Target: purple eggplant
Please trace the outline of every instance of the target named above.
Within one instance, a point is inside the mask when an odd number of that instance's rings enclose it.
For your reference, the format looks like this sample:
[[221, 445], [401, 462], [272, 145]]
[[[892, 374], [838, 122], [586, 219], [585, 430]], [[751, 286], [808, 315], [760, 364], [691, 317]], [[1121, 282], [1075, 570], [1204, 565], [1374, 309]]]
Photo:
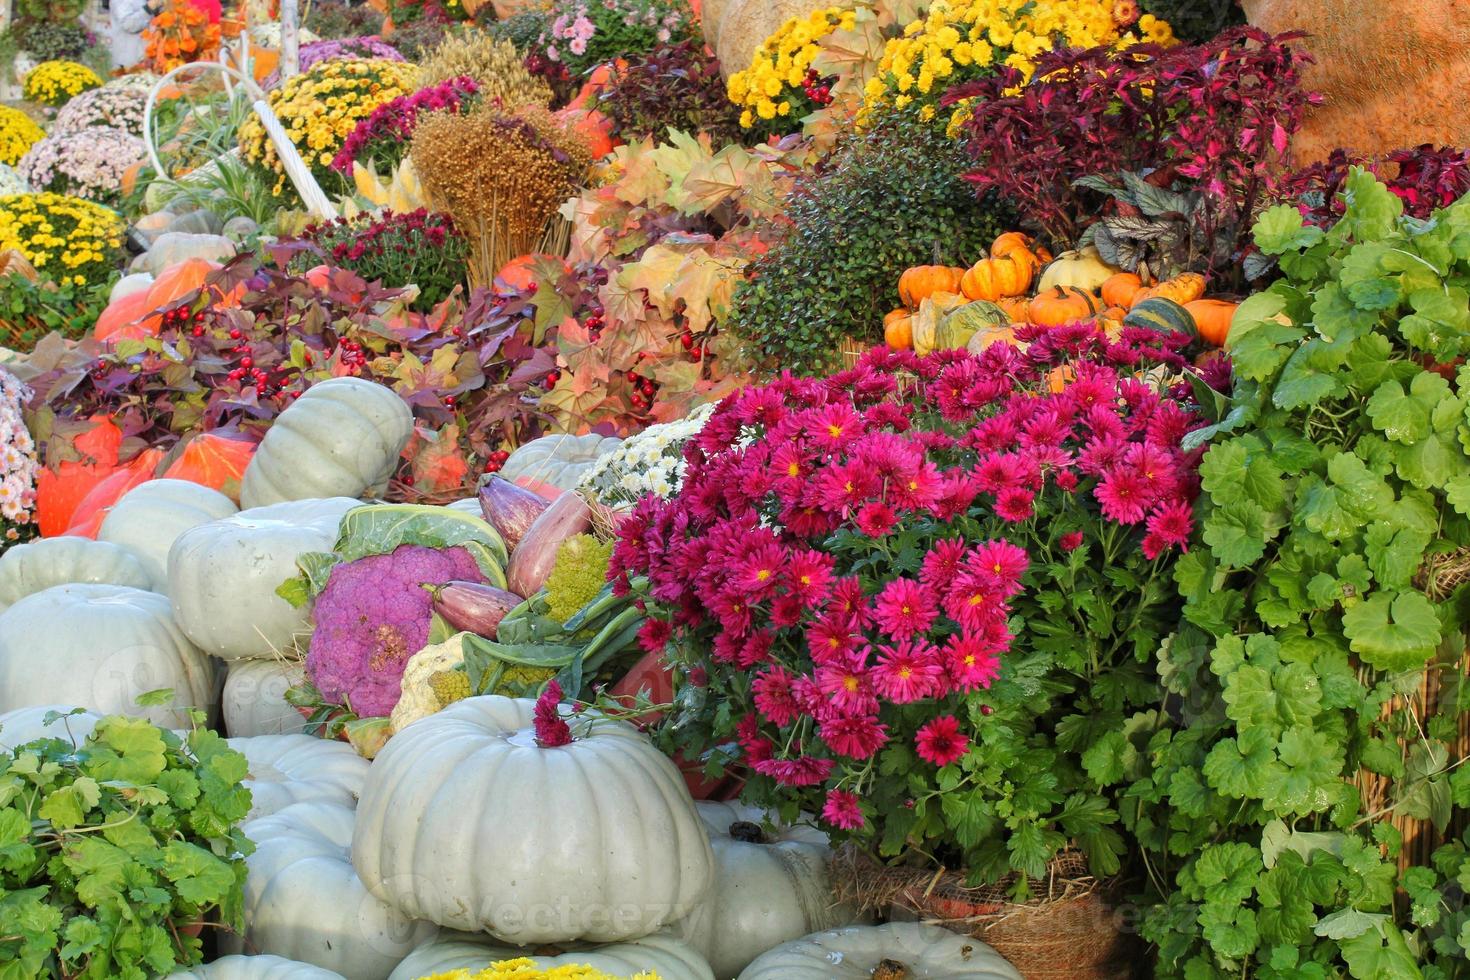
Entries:
[[492, 476], [480, 491], [479, 498], [484, 517], [500, 533], [508, 552], [513, 552], [532, 524], [549, 507], [550, 502], [541, 496], [499, 476]]
[[505, 590], [493, 586], [465, 581], [453, 581], [432, 590], [434, 611], [454, 630], [474, 633], [488, 639], [494, 639], [500, 622], [510, 611], [522, 602], [522, 598]]
[[577, 493], [568, 491], [560, 494], [535, 521], [512, 552], [506, 574], [509, 587], [528, 596], [535, 594], [545, 583], [554, 566], [558, 549], [567, 538], [591, 530], [592, 512], [585, 500]]

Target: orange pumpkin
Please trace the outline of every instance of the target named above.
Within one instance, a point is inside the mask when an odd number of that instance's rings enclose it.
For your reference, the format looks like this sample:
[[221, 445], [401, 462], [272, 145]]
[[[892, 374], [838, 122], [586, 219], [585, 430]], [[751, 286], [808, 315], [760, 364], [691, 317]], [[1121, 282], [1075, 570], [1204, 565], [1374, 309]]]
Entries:
[[888, 347], [895, 349], [910, 349], [913, 344], [913, 330], [912, 317], [909, 310], [905, 308], [898, 308], [884, 316], [884, 340]]
[[1024, 296], [1014, 296], [1012, 297], [1002, 297], [994, 301], [1009, 317], [1013, 324], [1024, 324], [1028, 322], [1030, 299]]
[[121, 297], [109, 303], [94, 325], [94, 338], [100, 342], [124, 339], [140, 339], [157, 333], [158, 326], [155, 318], [151, 331], [143, 323], [148, 314], [156, 308], [148, 303], [148, 290], [140, 290]]
[[992, 258], [1008, 257], [1027, 270], [1029, 275], [1033, 276], [1043, 262], [1035, 248], [1034, 239], [1020, 232], [1007, 232], [998, 237], [992, 244], [990, 254]]
[[1159, 297], [1169, 299], [1184, 306], [1203, 297], [1206, 286], [1205, 276], [1197, 273], [1183, 273], [1145, 290], [1136, 297], [1135, 304], [1145, 299]]
[[1216, 347], [1222, 347], [1227, 340], [1232, 320], [1239, 304], [1217, 299], [1199, 299], [1184, 304], [1185, 308], [1194, 319], [1198, 335], [1207, 343]]
[[588, 147], [594, 160], [599, 160], [609, 155], [622, 142], [613, 136], [615, 126], [611, 119], [597, 110], [588, 108], [576, 108], [568, 106], [554, 114], [557, 120], [569, 131], [581, 137]]
[[118, 468], [118, 455], [122, 439], [121, 430], [104, 415], [92, 416], [93, 427], [75, 437], [72, 444], [84, 459], [63, 461], [55, 468], [41, 466], [36, 473], [36, 521], [40, 534], [47, 537], [61, 534], [70, 526], [77, 506], [96, 484]]
[[158, 309], [176, 301], [191, 292], [200, 288], [209, 274], [220, 268], [220, 264], [204, 259], [192, 258], [168, 268], [157, 278], [147, 291], [148, 300], [152, 308]]
[[1030, 284], [1033, 270], [1026, 259], [1019, 259], [1008, 255], [998, 258], [981, 259], [963, 274], [960, 283], [960, 291], [970, 300], [985, 300], [993, 302], [1003, 297], [1018, 296], [1026, 292]]
[[510, 295], [530, 290], [536, 283], [536, 264], [546, 260], [561, 263], [564, 275], [572, 270], [565, 261], [546, 253], [525, 253], [506, 262], [499, 270], [496, 277], [497, 285], [503, 284], [507, 289], [497, 289], [497, 294]]
[[94, 538], [107, 514], [121, 497], [136, 486], [153, 478], [154, 471], [164, 455], [161, 450], [149, 448], [140, 453], [132, 460], [118, 468], [94, 485], [78, 504], [64, 535]]
[[1055, 286], [1033, 298], [1028, 305], [1028, 321], [1038, 325], [1055, 326], [1090, 317], [1099, 311], [1098, 300], [1091, 293], [1076, 287]]
[[1118, 307], [1126, 310], [1131, 308], [1144, 290], [1141, 278], [1134, 273], [1120, 272], [1110, 277], [1102, 284], [1101, 295], [1103, 302], [1111, 307]]
[[1049, 390], [1055, 394], [1060, 394], [1072, 380], [1076, 379], [1076, 371], [1069, 364], [1062, 364], [1053, 368], [1047, 373], [1046, 378]]
[[254, 454], [257, 444], [247, 439], [231, 437], [206, 431], [188, 441], [181, 452], [161, 475], [165, 478], [184, 480], [200, 484], [222, 492], [238, 503], [239, 489], [244, 472]]
[[958, 268], [934, 265], [912, 267], [904, 271], [899, 279], [898, 288], [900, 299], [906, 306], [916, 307], [925, 299], [937, 292], [959, 293], [960, 284], [966, 270]]

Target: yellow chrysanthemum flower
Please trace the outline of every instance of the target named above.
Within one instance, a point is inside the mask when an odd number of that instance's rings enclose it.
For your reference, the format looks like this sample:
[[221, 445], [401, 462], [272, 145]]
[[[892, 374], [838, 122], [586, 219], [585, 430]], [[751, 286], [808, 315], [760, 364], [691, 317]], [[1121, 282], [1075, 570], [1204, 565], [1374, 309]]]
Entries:
[[726, 93], [730, 101], [741, 109], [740, 124], [745, 129], [755, 128], [759, 122], [799, 116], [814, 101], [807, 90], [812, 63], [822, 50], [820, 43], [836, 30], [852, 30], [856, 24], [856, 12], [837, 7], [815, 10], [807, 16], [790, 18], [760, 45], [747, 68], [734, 73], [727, 82]]

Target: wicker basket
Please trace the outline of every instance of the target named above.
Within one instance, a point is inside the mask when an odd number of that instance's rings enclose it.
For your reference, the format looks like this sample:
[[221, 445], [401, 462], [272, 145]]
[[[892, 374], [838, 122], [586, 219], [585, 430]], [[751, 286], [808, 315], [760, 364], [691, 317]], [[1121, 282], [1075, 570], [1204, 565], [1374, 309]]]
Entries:
[[1031, 900], [1020, 904], [1009, 899], [1017, 880], [1013, 877], [984, 887], [966, 887], [964, 872], [883, 867], [848, 847], [839, 853], [832, 866], [836, 898], [868, 911], [885, 911], [891, 920], [916, 920], [939, 925], [983, 941], [1012, 963], [1026, 980], [1126, 980], [1134, 975], [1140, 949], [1136, 935], [1124, 929], [1124, 918], [1116, 904], [1120, 895], [1119, 882], [1091, 877], [1081, 852], [1065, 851], [1050, 864], [1045, 880], [1030, 880]]
[[839, 350], [843, 369], [850, 369], [856, 366], [861, 357], [871, 349], [871, 345], [845, 337], [842, 341]]

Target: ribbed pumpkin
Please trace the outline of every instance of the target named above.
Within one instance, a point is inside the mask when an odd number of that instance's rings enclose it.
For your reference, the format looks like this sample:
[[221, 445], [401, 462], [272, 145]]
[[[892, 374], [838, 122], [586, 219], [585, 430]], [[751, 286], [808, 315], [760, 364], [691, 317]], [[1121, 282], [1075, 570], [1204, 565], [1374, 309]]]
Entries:
[[1193, 320], [1198, 334], [1206, 343], [1216, 347], [1222, 347], [1226, 342], [1234, 315], [1239, 306], [1238, 303], [1215, 299], [1199, 299], [1183, 305]]
[[1196, 323], [1186, 308], [1173, 300], [1161, 297], [1140, 300], [1122, 321], [1125, 327], [1136, 327], [1153, 330], [1162, 333], [1184, 333], [1193, 337], [1197, 334]]
[[1181, 305], [1187, 304], [1203, 297], [1206, 286], [1206, 281], [1203, 275], [1196, 273], [1183, 273], [1145, 290], [1138, 298], [1138, 302], [1152, 298], [1162, 298], [1170, 300]]
[[1028, 322], [1030, 298], [1023, 296], [1003, 297], [993, 302], [1008, 315], [1011, 324], [1023, 324]]
[[257, 446], [255, 442], [246, 439], [234, 438], [207, 431], [192, 438], [164, 472], [164, 478], [184, 480], [202, 485], [221, 492], [238, 503], [241, 481]]
[[960, 292], [960, 282], [966, 271], [965, 269], [937, 265], [914, 266], [904, 271], [900, 277], [898, 285], [899, 296], [902, 302], [909, 307], [916, 307], [926, 298], [938, 292], [956, 293]]
[[1033, 273], [1029, 258], [1008, 255], [1003, 257], [981, 259], [963, 273], [960, 283], [960, 290], [968, 299], [994, 301], [1003, 297], [1023, 295], [1029, 288]]
[[1027, 315], [1028, 322], [1046, 326], [1055, 326], [1092, 316], [1099, 311], [1098, 301], [1091, 293], [1081, 288], [1068, 286], [1056, 286], [1034, 297], [1029, 303]]
[[1101, 295], [1103, 302], [1109, 307], [1119, 307], [1125, 310], [1130, 309], [1139, 298], [1144, 289], [1141, 278], [1134, 273], [1122, 272], [1109, 277], [1101, 286]]
[[905, 308], [898, 308], [884, 316], [884, 338], [886, 345], [895, 350], [910, 349], [913, 345], [913, 328], [911, 311]]
[[1031, 277], [1046, 262], [1051, 260], [1050, 254], [1043, 249], [1038, 249], [1032, 238], [1020, 232], [1007, 232], [998, 237], [992, 244], [989, 255], [993, 258], [1008, 257], [1029, 270]]

